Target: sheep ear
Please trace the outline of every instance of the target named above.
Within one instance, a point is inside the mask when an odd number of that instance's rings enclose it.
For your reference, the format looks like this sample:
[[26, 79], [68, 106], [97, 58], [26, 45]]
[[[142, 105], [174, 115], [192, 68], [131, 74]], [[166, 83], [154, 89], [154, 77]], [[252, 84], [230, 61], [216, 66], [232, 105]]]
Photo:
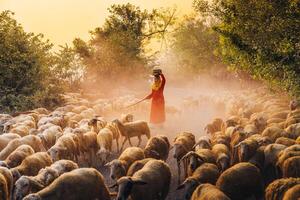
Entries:
[[111, 162], [107, 163], [103, 166], [107, 167], [110, 167], [111, 166]]
[[108, 187], [112, 189], [113, 188], [115, 188], [119, 185], [116, 183], [114, 184], [113, 184], [109, 186]]
[[142, 180], [136, 179], [132, 179], [132, 183], [138, 185], [144, 185], [148, 183]]
[[176, 189], [176, 190], [180, 190], [184, 188], [185, 186], [185, 182], [183, 182], [183, 183], [179, 185]]
[[39, 190], [43, 190], [41, 189], [45, 188], [45, 186], [38, 182], [31, 179], [29, 179], [33, 185], [35, 187]]

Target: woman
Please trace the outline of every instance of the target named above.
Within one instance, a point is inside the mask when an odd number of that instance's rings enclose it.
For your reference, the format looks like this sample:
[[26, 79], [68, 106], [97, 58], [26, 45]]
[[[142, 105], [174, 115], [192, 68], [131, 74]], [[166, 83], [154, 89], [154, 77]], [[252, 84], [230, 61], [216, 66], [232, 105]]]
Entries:
[[152, 99], [151, 108], [150, 119], [150, 123], [157, 124], [161, 124], [165, 122], [165, 104], [164, 97], [163, 93], [166, 81], [166, 80], [160, 69], [157, 69], [153, 70], [154, 81], [152, 85], [152, 92], [146, 97], [143, 99]]

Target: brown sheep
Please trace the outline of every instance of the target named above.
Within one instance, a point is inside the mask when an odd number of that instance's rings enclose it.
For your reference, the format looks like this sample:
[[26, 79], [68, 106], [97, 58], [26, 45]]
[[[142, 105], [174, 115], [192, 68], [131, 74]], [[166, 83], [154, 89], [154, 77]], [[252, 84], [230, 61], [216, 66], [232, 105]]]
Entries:
[[212, 122], [213, 123], [208, 124], [204, 129], [205, 130], [207, 134], [211, 134], [211, 135], [218, 131], [221, 131], [222, 126], [223, 122], [223, 120], [219, 118], [215, 118]]
[[300, 123], [296, 123], [298, 124], [293, 124], [287, 127], [285, 130], [288, 134], [288, 137], [292, 139], [298, 139], [296, 138], [300, 136]]
[[29, 156], [35, 153], [31, 146], [27, 145], [21, 145], [8, 156], [5, 160], [0, 162], [0, 165], [9, 168], [13, 168], [21, 164], [24, 159]]
[[169, 141], [167, 137], [162, 135], [158, 135], [160, 136], [155, 136], [150, 138], [147, 143], [144, 149], [144, 153], [146, 158], [153, 158], [162, 160], [166, 161], [168, 157], [169, 153], [170, 145]]
[[231, 165], [233, 165], [237, 163], [238, 163], [238, 148], [235, 146], [237, 145], [242, 141], [246, 139], [247, 137], [246, 133], [245, 133], [242, 131], [236, 131], [238, 132], [234, 132], [234, 134], [232, 136], [230, 144], [231, 158]]
[[233, 166], [222, 173], [217, 182], [216, 186], [227, 195], [230, 199], [235, 200], [245, 199], [253, 196], [257, 199], [263, 198], [263, 180], [259, 169], [255, 165], [248, 163], [239, 163]]
[[212, 147], [212, 151], [214, 154], [216, 159], [216, 163], [222, 173], [224, 171], [230, 166], [230, 151], [228, 147], [226, 145], [222, 144], [216, 144]]
[[207, 136], [203, 136], [201, 137], [200, 137], [196, 143], [193, 148], [196, 149], [197, 147], [201, 149], [211, 149], [212, 145], [209, 137]]
[[196, 169], [204, 163], [211, 163], [215, 164], [216, 163], [216, 159], [215, 154], [211, 151], [213, 150], [205, 149], [199, 149], [195, 152], [191, 151], [185, 155], [182, 159], [182, 161], [188, 160], [189, 162], [187, 173], [190, 177]]
[[285, 160], [283, 164], [283, 177], [286, 178], [293, 177], [297, 178], [300, 177], [300, 156], [294, 156], [296, 157], [291, 157]]
[[155, 160], [152, 158], [144, 158], [146, 159], [136, 161], [132, 164], [130, 166], [127, 172], [126, 176], [133, 176], [134, 173], [143, 168], [145, 164], [152, 160]]
[[264, 172], [264, 168], [265, 158], [264, 151], [266, 147], [267, 146], [260, 146], [256, 151], [254, 155], [250, 158], [248, 162], [254, 165], [258, 168], [259, 168], [262, 173]]
[[197, 187], [195, 191], [193, 193], [191, 200], [231, 200], [226, 195], [215, 186], [210, 184], [201, 184], [201, 185]]
[[300, 183], [300, 178], [285, 178], [283, 179], [278, 179], [276, 180], [270, 184], [268, 186], [265, 191], [265, 200], [282, 200], [286, 191], [296, 185], [299, 185]]
[[296, 141], [292, 139], [284, 137], [280, 137], [276, 139], [275, 143], [277, 144], [281, 144], [287, 146], [291, 146], [297, 143], [296, 142]]
[[7, 134], [0, 135], [0, 151], [2, 151], [7, 145], [10, 141], [14, 139], [21, 138], [18, 134], [10, 133], [5, 133]]
[[97, 133], [92, 131], [91, 131], [84, 133], [80, 139], [79, 140], [79, 148], [81, 152], [84, 156], [85, 152], [88, 156], [88, 160], [89, 166], [92, 166], [95, 162], [96, 154], [98, 149], [97, 138]]
[[66, 199], [81, 200], [85, 199], [90, 200], [94, 199], [109, 200], [111, 199], [108, 189], [104, 183], [104, 179], [101, 173], [95, 169], [91, 168], [82, 168], [80, 169], [76, 169], [70, 172], [65, 173], [57, 178], [47, 187], [40, 191], [36, 193], [31, 194], [25, 197], [23, 200], [40, 200], [48, 198], [49, 199]]
[[138, 171], [132, 176], [126, 176], [119, 179], [116, 184], [111, 187], [118, 187], [118, 194], [117, 199], [126, 199], [130, 196], [132, 200], [152, 200], [156, 199], [165, 200], [168, 194], [171, 180], [171, 172], [169, 166], [165, 162], [158, 160], [152, 160], [145, 164], [145, 165], [142, 169]]
[[58, 177], [64, 173], [69, 172], [73, 170], [78, 168], [77, 164], [71, 161], [67, 160], [61, 160], [54, 163], [50, 166], [42, 169], [39, 172], [36, 176], [22, 176], [17, 180], [15, 184], [14, 194], [14, 199], [19, 200], [23, 199], [28, 194], [37, 192], [42, 189], [49, 185]]
[[[178, 178], [178, 185], [180, 182], [181, 170], [180, 166], [181, 160], [188, 152], [192, 151], [195, 144], [195, 137], [192, 133], [186, 132], [184, 132], [179, 134], [175, 137], [174, 142], [173, 149], [174, 147], [174, 153], [173, 157], [175, 158], [177, 162]], [[186, 162], [182, 163], [184, 164], [183, 168], [185, 173], [185, 178], [187, 175], [187, 167], [188, 163]]]
[[299, 199], [300, 197], [300, 184], [299, 184], [297, 185], [296, 185], [287, 190], [284, 195], [283, 200], [292, 200]]
[[192, 176], [189, 176], [182, 184], [177, 187], [177, 190], [184, 189], [184, 200], [189, 200], [197, 186], [206, 183], [215, 184], [220, 175], [220, 173], [218, 168], [216, 165], [208, 163], [205, 163], [199, 167], [193, 172]]
[[237, 148], [238, 154], [238, 161], [241, 162], [246, 162], [255, 154], [258, 147], [259, 147], [259, 143], [255, 140], [250, 138], [248, 138], [244, 140], [234, 147]]
[[120, 123], [126, 123], [133, 122], [133, 118], [134, 118], [132, 114], [122, 114], [121, 117], [120, 121], [122, 122]]
[[130, 138], [134, 137], [138, 137], [138, 145], [136, 146], [140, 146], [142, 140], [140, 136], [145, 135], [149, 140], [151, 136], [150, 134], [150, 130], [147, 122], [143, 121], [139, 121], [131, 122], [123, 124], [118, 120], [115, 120], [111, 123], [115, 124], [118, 129], [120, 133], [124, 138], [124, 140], [121, 147], [121, 152], [123, 148], [126, 141], [128, 140], [130, 146], [133, 146], [131, 142]]
[[100, 130], [100, 131], [97, 135], [97, 141], [98, 149], [99, 149], [97, 153], [96, 152], [97, 159], [101, 160], [100, 161], [100, 164], [103, 165], [107, 163], [108, 158], [112, 153], [112, 144], [113, 136], [110, 130], [111, 129], [104, 128]]
[[5, 177], [3, 176], [5, 175], [0, 174], [0, 198], [3, 200], [8, 200], [10, 197], [8, 188], [8, 184]]
[[110, 168], [110, 175], [111, 179], [116, 180], [126, 175], [129, 168], [132, 163], [138, 160], [141, 160], [145, 158], [144, 152], [141, 148], [137, 147], [128, 147], [130, 148], [126, 148], [119, 157], [119, 158], [112, 161], [106, 164], [105, 166], [109, 166]]
[[53, 146], [57, 140], [57, 139], [63, 135], [61, 127], [57, 126], [52, 126], [42, 132], [43, 133], [38, 134], [42, 141], [44, 146], [47, 150]]
[[35, 152], [45, 151], [45, 149], [40, 138], [34, 135], [29, 135], [24, 137], [15, 139], [9, 142], [7, 146], [0, 152], [0, 160], [5, 160], [15, 149], [24, 144], [26, 144], [30, 146], [34, 149]]
[[[1, 174], [4, 178], [6, 183], [6, 185], [5, 187], [3, 180], [4, 182], [3, 178], [0, 178], [1, 185], [0, 187], [1, 187], [5, 190], [5, 188], [7, 188], [7, 192], [8, 198], [6, 199], [11, 199], [13, 190], [13, 176], [10, 170], [5, 167], [0, 167], [0, 176]], [[4, 191], [0, 188], [0, 191], [3, 191], [5, 196], [6, 196], [6, 195], [5, 191]]]
[[272, 127], [268, 127], [262, 132], [262, 136], [267, 136], [274, 142], [275, 142], [277, 138], [282, 137], [285, 131], [282, 129], [275, 126], [270, 126]]
[[20, 165], [16, 167], [11, 169], [11, 171], [13, 175], [14, 182], [22, 175], [32, 176], [36, 175], [39, 171], [41, 169], [52, 164], [52, 160], [50, 156], [45, 152], [39, 152], [25, 158]]
[[56, 161], [62, 159], [68, 159], [76, 161], [78, 160], [79, 150], [78, 141], [77, 143], [75, 139], [77, 136], [73, 134], [66, 134], [68, 135], [64, 135], [58, 139], [54, 146], [51, 147], [48, 151], [48, 152], [53, 160], [54, 161]]

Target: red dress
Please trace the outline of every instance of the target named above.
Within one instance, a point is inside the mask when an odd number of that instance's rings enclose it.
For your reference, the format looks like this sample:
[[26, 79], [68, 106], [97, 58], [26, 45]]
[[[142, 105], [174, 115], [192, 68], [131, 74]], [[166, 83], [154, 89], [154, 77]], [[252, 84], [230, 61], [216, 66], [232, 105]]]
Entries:
[[146, 99], [150, 99], [152, 98], [151, 108], [150, 119], [150, 123], [157, 124], [165, 122], [165, 102], [163, 93], [166, 80], [163, 74], [160, 75], [161, 79], [161, 83], [160, 87], [156, 90], [152, 89], [152, 93], [145, 98]]

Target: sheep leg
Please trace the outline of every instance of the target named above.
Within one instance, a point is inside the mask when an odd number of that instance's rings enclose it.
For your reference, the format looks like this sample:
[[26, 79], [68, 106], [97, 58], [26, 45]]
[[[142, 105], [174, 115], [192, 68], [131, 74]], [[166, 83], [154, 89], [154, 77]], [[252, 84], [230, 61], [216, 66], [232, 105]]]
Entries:
[[180, 160], [177, 160], [177, 164], [178, 176], [178, 186], [180, 183], [180, 178], [181, 174], [180, 165]]
[[127, 141], [127, 137], [125, 137], [122, 144], [120, 152], [121, 150], [122, 152], [125, 142]]
[[131, 147], [133, 146], [131, 142], [130, 137], [128, 137], [128, 140]]
[[139, 147], [141, 143], [142, 139], [141, 140], [141, 136], [138, 136], [138, 141], [139, 139], [137, 147], [138, 146]]
[[116, 138], [117, 151], [119, 153], [120, 152], [119, 149], [119, 138]]

